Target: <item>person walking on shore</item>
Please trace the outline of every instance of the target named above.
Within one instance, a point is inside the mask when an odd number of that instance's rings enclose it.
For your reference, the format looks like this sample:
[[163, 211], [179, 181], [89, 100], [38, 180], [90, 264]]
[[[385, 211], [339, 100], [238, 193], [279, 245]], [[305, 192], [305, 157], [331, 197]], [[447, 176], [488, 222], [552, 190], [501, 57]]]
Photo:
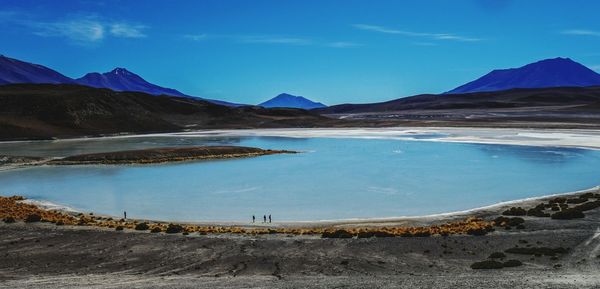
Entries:
[[266, 223], [266, 215], [263, 215], [263, 223]]
[[255, 223], [255, 215], [252, 215], [252, 223]]
[[269, 222], [270, 224], [271, 222], [271, 215], [268, 216]]
[[127, 214], [125, 210], [124, 212], [124, 220], [128, 219], [127, 218]]

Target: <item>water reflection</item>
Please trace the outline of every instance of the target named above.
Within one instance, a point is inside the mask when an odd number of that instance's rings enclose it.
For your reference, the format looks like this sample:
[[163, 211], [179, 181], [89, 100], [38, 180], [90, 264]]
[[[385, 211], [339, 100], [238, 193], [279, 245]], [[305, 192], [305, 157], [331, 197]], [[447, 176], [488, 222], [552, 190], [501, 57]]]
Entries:
[[587, 156], [588, 155], [593, 154], [593, 151], [584, 149], [574, 148], [552, 147], [540, 147], [516, 145], [499, 145], [477, 144], [472, 144], [481, 151], [493, 158], [506, 157], [512, 157], [523, 161], [532, 162], [554, 164], [568, 163]]

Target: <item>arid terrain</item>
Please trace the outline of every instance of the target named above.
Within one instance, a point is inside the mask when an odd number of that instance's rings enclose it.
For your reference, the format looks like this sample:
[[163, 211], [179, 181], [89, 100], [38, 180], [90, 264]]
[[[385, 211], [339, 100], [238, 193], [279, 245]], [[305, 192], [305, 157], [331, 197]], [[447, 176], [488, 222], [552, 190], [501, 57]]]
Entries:
[[[597, 196], [589, 193], [569, 195], [565, 198], [552, 197], [490, 207], [462, 215], [405, 220], [391, 220], [386, 222], [329, 224], [324, 226], [350, 232], [354, 229], [368, 227], [375, 231], [405, 226], [441, 224], [471, 215], [497, 222], [495, 230], [483, 235], [453, 234], [447, 236], [433, 235], [425, 237], [393, 237], [345, 238], [341, 235], [325, 237], [320, 235], [211, 233], [168, 234], [126, 229], [122, 231], [91, 226], [59, 226], [45, 222], [24, 223], [20, 221], [0, 224], [1, 239], [0, 288], [194, 288], [201, 286], [217, 288], [321, 288], [330, 286], [348, 288], [520, 288], [597, 288], [600, 284], [600, 277], [597, 273], [600, 268], [600, 210], [597, 206]], [[572, 211], [583, 205], [584, 217], [566, 218], [540, 216]], [[281, 229], [289, 224], [258, 225], [246, 229]], [[497, 219], [503, 211], [505, 219]]]

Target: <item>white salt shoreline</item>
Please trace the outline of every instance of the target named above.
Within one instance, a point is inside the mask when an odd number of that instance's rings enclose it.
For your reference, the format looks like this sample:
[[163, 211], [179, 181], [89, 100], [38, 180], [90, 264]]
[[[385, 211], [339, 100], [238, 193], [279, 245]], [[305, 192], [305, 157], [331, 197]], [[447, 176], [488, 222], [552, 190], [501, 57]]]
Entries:
[[[269, 223], [250, 223], [246, 221], [181, 221], [173, 220], [169, 221], [150, 219], [131, 219], [137, 221], [184, 224], [208, 226], [225, 226], [267, 228], [321, 227], [350, 226], [359, 226], [412, 225], [416, 224], [423, 225], [462, 219], [472, 216], [479, 216], [488, 213], [488, 214], [497, 215], [502, 211], [509, 207], [516, 206], [533, 206], [541, 201], [557, 197], [567, 197], [591, 192], [595, 193], [600, 191], [600, 185], [591, 188], [577, 191], [553, 194], [501, 202], [496, 203], [480, 207], [458, 211], [416, 216], [400, 216], [372, 218], [359, 218], [305, 221], [289, 221]], [[25, 199], [22, 202], [34, 205], [46, 210], [53, 210], [62, 211], [68, 213], [86, 213], [86, 211], [44, 200], [30, 199]], [[97, 216], [110, 217], [117, 219], [122, 217], [93, 213]]]
[[[298, 129], [259, 129], [237, 130], [205, 130], [166, 134], [161, 135], [165, 135], [193, 137], [220, 136], [262, 136], [303, 138], [307, 137], [340, 138], [389, 139], [416, 141], [427, 141], [444, 142], [490, 144], [538, 146], [583, 148], [596, 150], [600, 149], [600, 130], [572, 129], [525, 129], [503, 128], [471, 128], [437, 127], [426, 128], [418, 127], [390, 127], [388, 128], [342, 128]], [[428, 136], [421, 139], [420, 136]], [[440, 135], [439, 137], [429, 135]]]
[[[537, 146], [582, 148], [600, 150], [600, 130], [586, 129], [546, 129], [534, 128], [530, 129], [514, 128], [480, 128], [458, 127], [404, 127], [364, 128], [356, 127], [354, 128], [296, 128], [252, 129], [201, 130], [182, 132], [147, 134], [132, 134], [97, 137], [89, 137], [49, 140], [14, 141], [0, 142], [1, 143], [62, 142], [109, 139], [159, 137], [187, 137], [228, 136], [232, 137], [259, 136], [303, 138], [315, 137], [330, 138], [394, 139], [402, 140], [489, 144]], [[440, 137], [418, 138], [422, 135], [440, 134]]]

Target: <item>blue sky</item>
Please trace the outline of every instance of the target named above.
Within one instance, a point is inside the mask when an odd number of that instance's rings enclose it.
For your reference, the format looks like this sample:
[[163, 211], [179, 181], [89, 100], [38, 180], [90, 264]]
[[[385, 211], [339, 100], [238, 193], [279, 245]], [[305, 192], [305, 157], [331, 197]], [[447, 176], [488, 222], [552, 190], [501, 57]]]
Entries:
[[328, 104], [382, 101], [422, 93], [440, 93], [472, 80], [496, 68], [517, 67], [543, 58], [568, 57], [600, 72], [600, 1], [514, 1], [482, 0], [442, 1], [315, 1], [262, 0], [180, 1], [53, 1], [3, 0], [0, 10], [0, 54], [48, 66], [74, 78], [92, 71], [106, 72], [115, 67], [124, 67], [159, 85], [175, 88], [187, 94], [244, 103], [258, 103], [283, 92], [304, 96]]

